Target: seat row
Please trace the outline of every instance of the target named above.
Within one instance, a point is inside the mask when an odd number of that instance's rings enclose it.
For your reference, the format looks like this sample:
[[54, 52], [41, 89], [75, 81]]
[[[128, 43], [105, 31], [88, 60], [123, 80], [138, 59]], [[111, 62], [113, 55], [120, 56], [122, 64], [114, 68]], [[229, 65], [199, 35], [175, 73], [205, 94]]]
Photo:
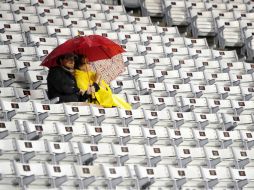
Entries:
[[[1, 122], [1, 130], [0, 134], [2, 139], [6, 140], [11, 138], [15, 139], [36, 140], [46, 140], [58, 142], [80, 142], [97, 144], [100, 143], [114, 143], [122, 145], [131, 144], [139, 144], [154, 145], [158, 146], [162, 145], [202, 147], [219, 147], [223, 148], [232, 147], [240, 147], [246, 149], [252, 149], [254, 140], [253, 136], [253, 132], [245, 128], [245, 129], [233, 131], [224, 131], [219, 128], [205, 128], [205, 122], [200, 124], [199, 123], [199, 128], [190, 128], [193, 123], [189, 123], [189, 127], [172, 128], [167, 126], [158, 125], [153, 128], [145, 127], [147, 126], [129, 125], [128, 127], [124, 127], [118, 124], [101, 124], [100, 126], [75, 122], [73, 125], [61, 123], [57, 121], [41, 124], [36, 124], [26, 121], [15, 120], [11, 121]], [[152, 112], [156, 114], [161, 112]]]
[[[144, 166], [154, 167], [158, 165], [169, 165], [177, 167], [198, 166], [205, 166], [211, 168], [222, 167], [232, 167], [240, 169], [253, 167], [254, 165], [253, 155], [254, 155], [253, 149], [248, 149], [246, 150], [232, 145], [231, 147], [225, 137], [220, 142], [214, 141], [212, 143], [220, 145], [216, 147], [202, 146], [204, 147], [177, 146], [178, 143], [176, 139], [172, 139], [170, 144], [166, 145], [158, 144], [146, 145], [129, 143], [125, 144], [102, 143], [94, 144], [73, 141], [65, 142], [58, 142], [48, 141], [47, 139], [34, 141], [24, 140], [8, 139], [0, 140], [1, 144], [0, 148], [2, 153], [0, 157], [1, 161], [8, 160], [15, 160], [22, 163], [47, 162], [52, 164], [67, 163], [73, 162], [80, 165], [103, 164], [113, 166], [122, 166], [132, 164], [138, 164]], [[238, 141], [232, 136], [227, 138], [228, 139], [235, 140], [232, 144], [242, 143]], [[89, 136], [84, 136], [84, 139], [89, 138]], [[112, 142], [115, 141], [113, 137]], [[226, 133], [225, 131], [220, 134]], [[200, 145], [202, 142], [200, 139]]]
[[123, 126], [136, 125], [146, 125], [151, 127], [156, 126], [167, 126], [176, 128], [183, 127], [194, 127], [203, 129], [207, 127], [210, 128], [222, 128], [226, 130], [233, 130], [234, 128], [241, 129], [250, 130], [253, 123], [253, 114], [245, 114], [238, 115], [223, 113], [208, 113], [173, 111], [169, 107], [160, 111], [154, 111], [141, 109], [125, 110], [117, 108], [99, 108], [91, 106], [77, 105], [77, 106], [65, 104], [45, 104], [37, 102], [10, 102], [1, 100], [2, 118], [6, 121], [22, 120], [26, 120], [38, 123], [44, 123], [60, 121], [69, 124], [84, 122], [99, 125], [107, 123], [114, 124], [118, 124]]
[[12, 188], [16, 186], [21, 187], [35, 188], [42, 187], [59, 188], [59, 187], [68, 189], [83, 188], [95, 189], [96, 186], [102, 189], [105, 188], [115, 189], [116, 188], [127, 189], [130, 187], [137, 189], [141, 189], [150, 188], [148, 189], [164, 188], [187, 189], [195, 183], [195, 187], [199, 189], [224, 188], [228, 187], [237, 188], [242, 188], [246, 186], [246, 190], [253, 188], [253, 173], [251, 172], [252, 168], [240, 169], [229, 168], [225, 167], [211, 168], [192, 166], [185, 168], [177, 168], [169, 166], [146, 167], [137, 165], [117, 166], [98, 165], [98, 164], [90, 166], [83, 166], [72, 164], [57, 165], [40, 163], [35, 163], [23, 164], [10, 161], [8, 162], [1, 162], [1, 169], [2, 179], [0, 182], [2, 186], [6, 185]]

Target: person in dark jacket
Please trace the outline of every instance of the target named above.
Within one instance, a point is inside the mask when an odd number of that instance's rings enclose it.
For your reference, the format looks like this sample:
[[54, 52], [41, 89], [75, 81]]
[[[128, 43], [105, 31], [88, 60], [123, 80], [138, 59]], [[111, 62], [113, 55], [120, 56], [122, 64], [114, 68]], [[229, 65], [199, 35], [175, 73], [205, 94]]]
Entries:
[[59, 66], [51, 68], [48, 75], [47, 79], [48, 93], [49, 99], [53, 99], [54, 98], [59, 97], [59, 103], [68, 102], [77, 102], [84, 101], [84, 96], [83, 96], [85, 92], [77, 87], [77, 85], [74, 75], [73, 77], [74, 65], [74, 58], [75, 58], [73, 54], [66, 54], [58, 57], [57, 62]]

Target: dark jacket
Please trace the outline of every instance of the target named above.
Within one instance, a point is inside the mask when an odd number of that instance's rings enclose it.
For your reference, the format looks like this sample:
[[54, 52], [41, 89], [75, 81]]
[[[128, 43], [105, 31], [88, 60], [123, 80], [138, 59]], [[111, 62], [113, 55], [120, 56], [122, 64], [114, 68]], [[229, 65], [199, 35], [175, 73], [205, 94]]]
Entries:
[[56, 68], [51, 68], [49, 71], [48, 78], [47, 76], [48, 93], [49, 99], [56, 98], [54, 97], [59, 97], [60, 101], [60, 103], [63, 102], [76, 102], [81, 101], [81, 98], [79, 94], [80, 89], [77, 86], [76, 81], [73, 75], [68, 71], [61, 67], [54, 67]]

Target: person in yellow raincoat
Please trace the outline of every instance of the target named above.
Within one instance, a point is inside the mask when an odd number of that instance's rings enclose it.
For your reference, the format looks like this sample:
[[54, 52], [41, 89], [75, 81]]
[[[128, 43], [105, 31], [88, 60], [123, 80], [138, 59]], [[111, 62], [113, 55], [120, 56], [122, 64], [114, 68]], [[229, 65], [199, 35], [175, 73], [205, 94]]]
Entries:
[[101, 75], [92, 71], [91, 66], [86, 57], [82, 55], [78, 55], [75, 61], [75, 68], [74, 75], [77, 82], [77, 84], [78, 88], [86, 92], [83, 94], [85, 100], [88, 100], [88, 104], [89, 103], [97, 104], [106, 108], [115, 107], [119, 107], [128, 110], [132, 109], [131, 105], [121, 98], [114, 94], [112, 92], [109, 86], [105, 81], [101, 79]]

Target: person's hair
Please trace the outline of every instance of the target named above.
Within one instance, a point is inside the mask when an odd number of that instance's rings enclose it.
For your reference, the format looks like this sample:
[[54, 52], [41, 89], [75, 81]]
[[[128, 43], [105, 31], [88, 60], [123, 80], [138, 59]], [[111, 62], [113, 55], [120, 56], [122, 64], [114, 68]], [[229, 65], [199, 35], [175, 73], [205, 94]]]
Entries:
[[71, 53], [67, 53], [69, 54], [66, 54], [58, 56], [56, 61], [58, 65], [61, 65], [61, 62], [64, 60], [75, 60], [75, 55]]
[[81, 66], [85, 64], [82, 60], [83, 58], [87, 58], [86, 57], [85, 55], [81, 55], [79, 54], [75, 56], [75, 63], [74, 67], [75, 69], [79, 69]]

